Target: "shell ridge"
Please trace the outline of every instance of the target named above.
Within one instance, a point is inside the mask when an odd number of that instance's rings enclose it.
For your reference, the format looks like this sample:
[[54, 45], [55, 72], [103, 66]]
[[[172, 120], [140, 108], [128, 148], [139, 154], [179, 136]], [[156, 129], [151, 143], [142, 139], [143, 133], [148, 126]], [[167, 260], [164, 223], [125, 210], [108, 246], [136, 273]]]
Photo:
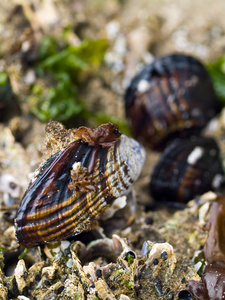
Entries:
[[[100, 193], [100, 195], [95, 197], [94, 200], [92, 198], [92, 205], [87, 208], [87, 206], [86, 205], [85, 209], [80, 210], [78, 204], [77, 211], [73, 211], [76, 209], [70, 210], [68, 211], [68, 215], [65, 219], [65, 215], [62, 220], [63, 222], [57, 226], [53, 227], [49, 229], [48, 227], [46, 230], [46, 226], [42, 226], [42, 228], [40, 231], [40, 235], [44, 237], [45, 236], [53, 240], [55, 236], [55, 232], [58, 236], [59, 229], [61, 235], [68, 231], [69, 231], [71, 235], [75, 230], [76, 228], [77, 233], [82, 231], [85, 226], [86, 222], [90, 222], [92, 220], [98, 215], [98, 211], [100, 206], [104, 206], [104, 201]], [[55, 220], [56, 225], [58, 222], [57, 216]], [[85, 195], [83, 197], [85, 200]], [[85, 221], [84, 223], [81, 221]]]

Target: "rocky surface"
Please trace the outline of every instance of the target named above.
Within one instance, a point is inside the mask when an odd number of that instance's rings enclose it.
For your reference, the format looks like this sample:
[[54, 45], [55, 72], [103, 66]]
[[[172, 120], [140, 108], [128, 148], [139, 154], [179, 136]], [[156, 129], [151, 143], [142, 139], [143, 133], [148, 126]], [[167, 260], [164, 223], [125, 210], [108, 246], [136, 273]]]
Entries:
[[[83, 1], [24, 1], [3, 1], [1, 5], [0, 24], [1, 45], [0, 54], [0, 70], [7, 73], [10, 79], [8, 88], [2, 92], [0, 100], [0, 244], [0, 299], [125, 299], [196, 299], [187, 292], [187, 283], [191, 280], [200, 281], [205, 261], [200, 259], [207, 236], [206, 226], [211, 205], [218, 195], [210, 192], [189, 202], [186, 207], [180, 210], [166, 207], [155, 207], [148, 191], [149, 179], [159, 154], [148, 150], [145, 167], [139, 180], [134, 186], [132, 197], [129, 201], [129, 215], [126, 207], [107, 220], [101, 220], [97, 229], [68, 241], [64, 241], [33, 248], [25, 254], [24, 249], [17, 243], [13, 222], [18, 204], [31, 179], [33, 173], [43, 159], [42, 152], [46, 124], [42, 123], [29, 114], [29, 106], [26, 100], [29, 95], [29, 91], [36, 78], [33, 66], [37, 53], [37, 47], [43, 35], [60, 36], [63, 28], [73, 28], [67, 38], [69, 44], [76, 45], [86, 38], [106, 38], [109, 44], [103, 64], [96, 74], [87, 79], [80, 92], [88, 107], [92, 111], [98, 110], [125, 119], [123, 97], [124, 91], [131, 79], [144, 64], [152, 61], [155, 56], [176, 52], [194, 55], [205, 63], [215, 60], [224, 52], [225, 32], [225, 21], [224, 16], [225, 4], [223, 0], [181, 0], [105, 1], [101, 0]], [[205, 135], [213, 136], [219, 143], [223, 158], [225, 151], [224, 135], [225, 131], [224, 110], [205, 131]], [[86, 125], [95, 125], [92, 120], [88, 120]]]

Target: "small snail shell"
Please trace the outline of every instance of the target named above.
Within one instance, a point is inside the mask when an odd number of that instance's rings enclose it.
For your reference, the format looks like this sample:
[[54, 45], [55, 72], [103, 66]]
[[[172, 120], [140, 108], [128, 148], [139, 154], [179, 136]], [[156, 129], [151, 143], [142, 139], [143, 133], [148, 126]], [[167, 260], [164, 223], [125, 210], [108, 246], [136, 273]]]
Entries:
[[95, 220], [99, 218], [106, 208], [110, 206], [115, 199], [130, 190], [132, 183], [136, 180], [140, 173], [145, 159], [145, 151], [139, 143], [132, 139], [124, 135], [119, 133], [117, 126], [111, 123], [107, 123], [102, 125], [95, 129], [89, 129], [85, 127], [78, 128], [74, 135], [74, 140], [67, 147], [51, 156], [44, 164], [41, 168], [34, 181], [31, 182], [19, 206], [15, 223], [17, 238], [20, 244], [27, 247], [31, 247], [42, 243], [66, 238], [81, 233], [82, 231], [91, 229]]
[[213, 180], [217, 174], [221, 174], [220, 178], [222, 179], [223, 170], [219, 155], [219, 149], [215, 141], [210, 138], [198, 137], [194, 139], [177, 139], [165, 149], [155, 167], [151, 178], [150, 187], [151, 195], [156, 201], [177, 202], [185, 203], [190, 200], [196, 195], [200, 195], [212, 189], [213, 189]]
[[214, 91], [210, 77], [203, 65], [196, 59], [190, 56], [178, 54], [173, 54], [157, 58], [150, 64], [144, 67], [142, 71], [133, 79], [125, 94], [125, 102], [126, 114], [135, 138], [152, 149], [157, 150], [163, 150], [169, 141], [175, 137], [184, 137], [199, 133], [209, 120], [218, 113], [220, 109], [216, 95]]

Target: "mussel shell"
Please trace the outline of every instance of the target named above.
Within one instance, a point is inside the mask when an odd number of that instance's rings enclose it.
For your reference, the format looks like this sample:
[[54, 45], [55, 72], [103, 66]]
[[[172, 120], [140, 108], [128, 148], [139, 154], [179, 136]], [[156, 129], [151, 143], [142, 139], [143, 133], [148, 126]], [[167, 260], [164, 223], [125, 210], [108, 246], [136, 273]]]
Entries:
[[213, 180], [217, 174], [223, 174], [222, 166], [219, 155], [219, 149], [215, 141], [210, 138], [199, 137], [192, 139], [177, 139], [165, 149], [154, 169], [150, 183], [150, 191], [152, 196], [156, 201], [175, 202], [180, 202], [185, 203], [195, 197], [213, 189]]
[[157, 58], [150, 64], [144, 67], [139, 74], [135, 76], [127, 90], [125, 96], [125, 104], [126, 114], [135, 138], [146, 145], [150, 148], [156, 150], [163, 150], [169, 141], [175, 137], [186, 137], [194, 134], [198, 134], [208, 121], [220, 111], [220, 107], [209, 75], [204, 66], [196, 59], [190, 56], [178, 54], [173, 54]]
[[[46, 242], [63, 239], [80, 233], [85, 230], [90, 230], [94, 222], [116, 198], [120, 196], [130, 189], [132, 184], [139, 175], [145, 158], [145, 154], [144, 150], [138, 142], [122, 134], [117, 142], [108, 147], [102, 147], [101, 145], [93, 146], [81, 140], [77, 140], [71, 143], [64, 149], [55, 154], [46, 161], [36, 178], [29, 186], [19, 206], [15, 223], [17, 238], [20, 244], [26, 247], [31, 247]], [[76, 182], [73, 188], [69, 187], [72, 181], [71, 176], [71, 170], [78, 165], [86, 171], [90, 179], [90, 183], [85, 186], [86, 182]]]

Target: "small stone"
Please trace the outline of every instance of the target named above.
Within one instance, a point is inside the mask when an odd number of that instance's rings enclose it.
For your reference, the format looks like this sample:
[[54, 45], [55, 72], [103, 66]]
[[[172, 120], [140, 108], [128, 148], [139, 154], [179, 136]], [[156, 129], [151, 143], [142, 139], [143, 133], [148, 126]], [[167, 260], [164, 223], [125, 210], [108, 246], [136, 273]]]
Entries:
[[161, 254], [161, 258], [164, 260], [167, 260], [168, 256], [167, 252], [165, 251], [164, 250]]
[[153, 280], [153, 286], [155, 291], [157, 295], [157, 296], [161, 296], [162, 294], [162, 284], [161, 280], [157, 277]]
[[145, 223], [149, 225], [153, 225], [154, 222], [152, 218], [151, 217], [147, 217], [145, 220]]
[[191, 294], [186, 290], [183, 290], [179, 292], [178, 296], [178, 300], [191, 300], [192, 298]]
[[102, 277], [102, 273], [101, 269], [97, 269], [96, 272], [96, 276], [98, 277]]

